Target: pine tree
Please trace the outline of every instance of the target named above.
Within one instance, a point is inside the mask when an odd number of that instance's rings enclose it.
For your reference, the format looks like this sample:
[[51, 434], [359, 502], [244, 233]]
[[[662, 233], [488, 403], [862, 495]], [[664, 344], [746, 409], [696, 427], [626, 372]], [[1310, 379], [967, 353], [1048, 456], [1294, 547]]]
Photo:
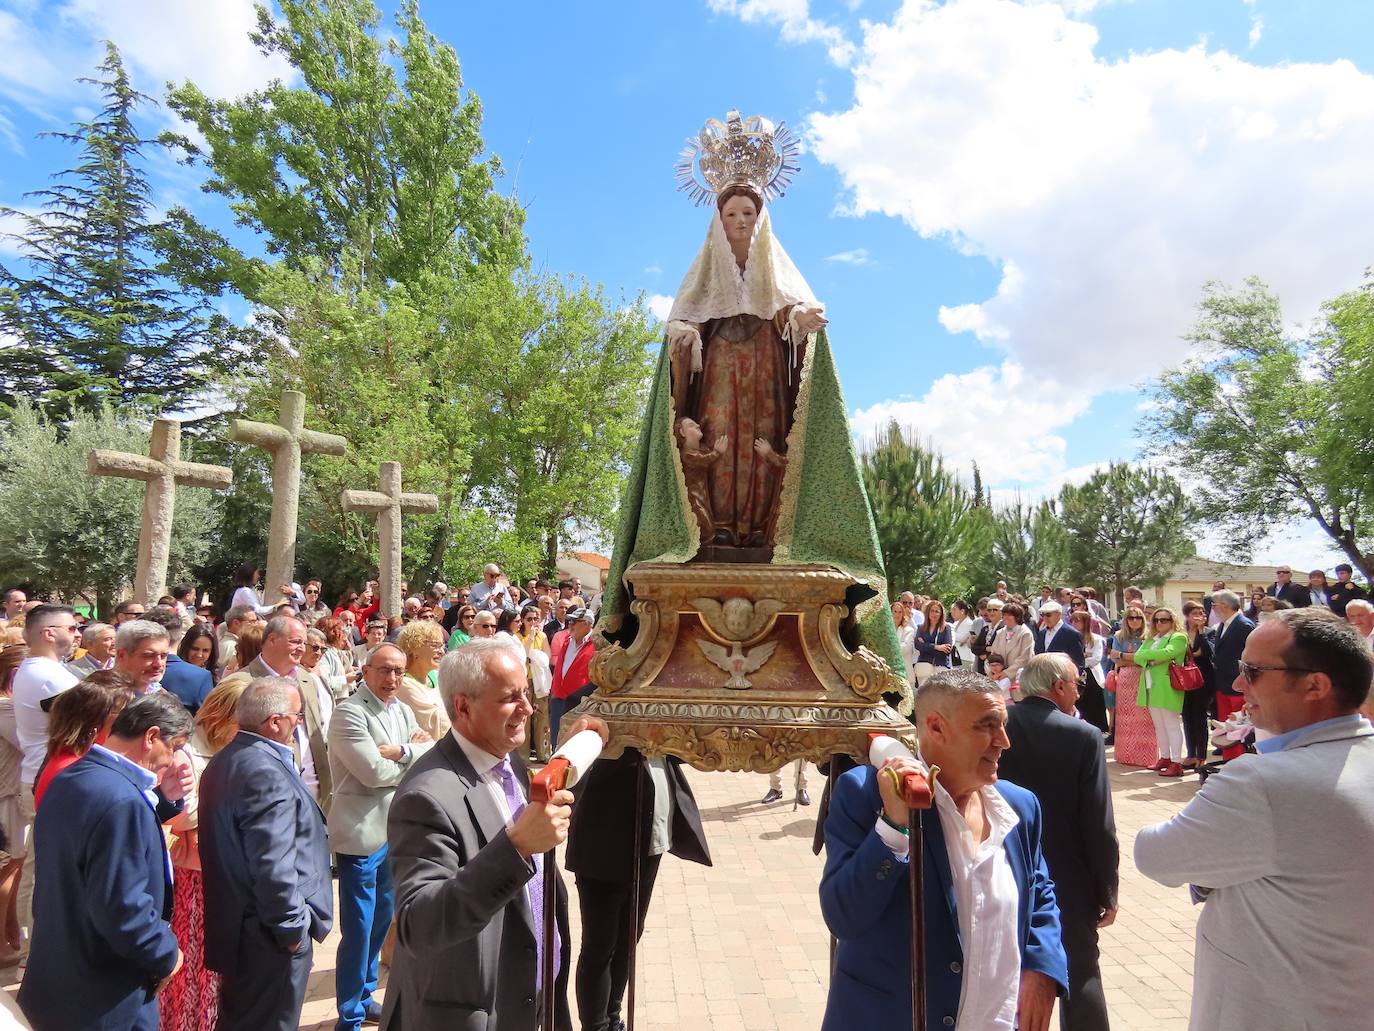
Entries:
[[80, 161], [53, 176], [54, 185], [27, 194], [38, 202], [38, 212], [5, 209], [23, 228], [13, 235], [23, 259], [23, 272], [0, 266], [0, 333], [14, 339], [14, 345], [0, 349], [0, 403], [11, 410], [20, 398], [33, 401], [48, 419], [65, 424], [76, 411], [97, 412], [108, 404], [124, 410], [173, 410], [189, 401], [206, 383], [211, 370], [228, 351], [224, 341], [235, 331], [200, 292], [182, 290], [165, 255], [164, 240], [178, 228], [155, 217], [151, 186], [143, 168], [145, 147], [161, 145], [139, 135], [133, 120], [137, 108], [152, 99], [133, 88], [116, 47], [108, 42], [99, 77], [80, 80], [100, 89], [105, 105], [92, 120], [75, 123], [70, 131], [44, 134], [80, 147]]
[[972, 507], [977, 508], [986, 507], [988, 503], [984, 491], [983, 480], [982, 482], [981, 471], [977, 462], [973, 460], [972, 464], [973, 482], [973, 492]]

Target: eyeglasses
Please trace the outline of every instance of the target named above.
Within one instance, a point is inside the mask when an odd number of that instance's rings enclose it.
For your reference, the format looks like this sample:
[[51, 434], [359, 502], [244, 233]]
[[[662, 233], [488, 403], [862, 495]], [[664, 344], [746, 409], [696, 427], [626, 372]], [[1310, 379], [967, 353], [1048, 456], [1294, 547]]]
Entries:
[[290, 719], [294, 723], [303, 722], [304, 718], [303, 710], [289, 713], [275, 713], [271, 716]]
[[1172, 618], [1167, 616], [1157, 616], [1152, 619], [1153, 624], [1169, 623], [1173, 622]]
[[1320, 672], [1310, 668], [1279, 666], [1257, 666], [1241, 660], [1238, 664], [1239, 672], [1246, 682], [1252, 684], [1261, 673], [1272, 671], [1280, 671], [1296, 673]]
[[391, 667], [373, 666], [371, 668], [374, 673], [384, 678], [401, 678], [406, 672], [405, 668], [399, 667]]
[[326, 646], [316, 643], [308, 643], [306, 646], [306, 650], [313, 652], [320, 652], [322, 653]]
[[1144, 616], [1136, 615], [1131, 615], [1126, 617], [1127, 621], [1143, 621]]
[[320, 593], [318, 588], [305, 588], [304, 593], [308, 595], [313, 594], [317, 595]]

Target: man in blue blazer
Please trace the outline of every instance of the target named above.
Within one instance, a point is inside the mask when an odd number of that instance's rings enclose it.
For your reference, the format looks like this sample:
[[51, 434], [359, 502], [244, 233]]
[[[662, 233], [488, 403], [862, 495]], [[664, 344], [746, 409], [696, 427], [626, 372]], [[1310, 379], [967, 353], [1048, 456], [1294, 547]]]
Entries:
[[192, 730], [191, 717], [171, 695], [158, 693], [133, 700], [117, 717], [105, 745], [96, 745], [79, 761], [56, 777], [48, 788], [35, 820], [34, 839], [42, 855], [35, 884], [33, 945], [18, 1000], [34, 1031], [157, 1031], [159, 1020], [156, 994], [181, 964], [181, 956], [169, 923], [172, 902], [170, 862], [156, 812], [158, 783]]
[[1044, 604], [1040, 610], [1042, 625], [1035, 633], [1035, 653], [1058, 652], [1065, 654], [1072, 660], [1079, 671], [1083, 671], [1085, 659], [1082, 635], [1078, 630], [1064, 621], [1062, 607], [1056, 602], [1051, 601]]
[[[1221, 590], [1212, 594], [1213, 610], [1221, 620], [1214, 631], [1213, 676], [1216, 693], [1217, 718], [1222, 721], [1243, 708], [1245, 699], [1233, 686], [1239, 674], [1239, 662], [1249, 636], [1256, 624], [1240, 612], [1241, 601], [1238, 595], [1228, 590]], [[1223, 749], [1223, 758], [1227, 760], [1245, 754], [1243, 745], [1230, 745]]]
[[[1031, 792], [997, 781], [997, 761], [1007, 745], [1005, 703], [998, 685], [969, 669], [941, 670], [922, 685], [916, 699], [917, 728], [924, 760], [940, 768], [934, 807], [924, 815], [924, 871], [928, 1031], [957, 1027], [975, 1031], [1046, 1031], [1056, 995], [1067, 990], [1067, 960], [1061, 944], [1059, 910], [1040, 847], [1040, 808]], [[910, 973], [911, 943], [907, 811], [888, 773], [866, 765], [845, 772], [836, 783], [825, 827], [827, 859], [820, 890], [822, 913], [838, 944], [822, 1031], [908, 1031], [912, 1026]], [[896, 771], [924, 766], [906, 758], [889, 763]]]
[[217, 1031], [294, 1031], [298, 1027], [313, 956], [312, 941], [323, 941], [332, 926], [333, 900], [325, 817], [298, 772], [290, 745], [304, 706], [295, 680], [262, 676], [249, 683], [234, 710], [239, 734], [207, 764], [199, 786], [199, 828], [205, 892], [205, 954], [207, 966], [223, 975]]

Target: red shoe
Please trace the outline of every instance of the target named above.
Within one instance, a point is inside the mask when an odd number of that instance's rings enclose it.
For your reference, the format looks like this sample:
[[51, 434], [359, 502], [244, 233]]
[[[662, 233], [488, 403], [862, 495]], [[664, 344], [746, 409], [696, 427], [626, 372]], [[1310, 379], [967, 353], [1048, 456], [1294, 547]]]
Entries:
[[1185, 774], [1183, 768], [1178, 762], [1169, 762], [1164, 769], [1160, 771], [1160, 776], [1166, 778], [1176, 778], [1181, 777]]
[[1166, 757], [1158, 760], [1151, 768], [1154, 772], [1163, 772], [1170, 764], [1170, 760]]

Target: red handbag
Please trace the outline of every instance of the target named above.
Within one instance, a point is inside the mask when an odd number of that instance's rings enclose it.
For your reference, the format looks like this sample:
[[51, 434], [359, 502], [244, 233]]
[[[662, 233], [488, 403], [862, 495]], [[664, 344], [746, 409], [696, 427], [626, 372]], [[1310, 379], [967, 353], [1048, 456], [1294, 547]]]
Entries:
[[1172, 661], [1169, 666], [1169, 678], [1171, 687], [1176, 691], [1187, 692], [1195, 691], [1203, 687], [1204, 683], [1203, 675], [1199, 667], [1188, 656], [1183, 665]]

